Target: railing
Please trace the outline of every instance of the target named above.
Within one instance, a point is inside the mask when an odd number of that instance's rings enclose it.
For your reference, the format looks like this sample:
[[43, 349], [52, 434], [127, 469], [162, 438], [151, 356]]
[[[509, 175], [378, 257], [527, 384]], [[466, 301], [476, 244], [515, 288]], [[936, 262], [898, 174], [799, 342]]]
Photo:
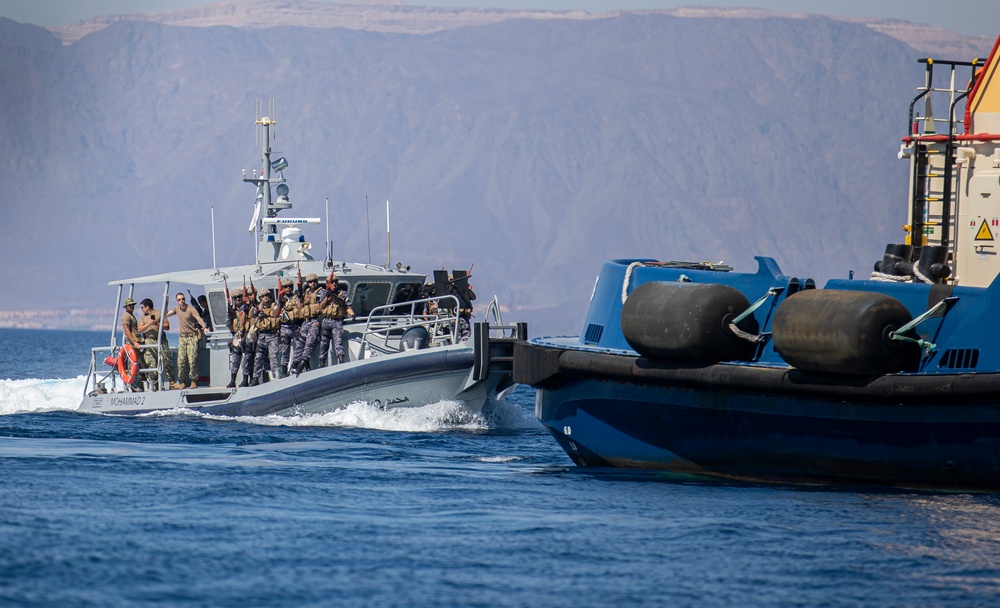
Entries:
[[[927, 58], [918, 60], [925, 65], [925, 84], [910, 102], [907, 127], [909, 134], [904, 140], [904, 146], [910, 146], [911, 162], [911, 242], [914, 247], [914, 255], [918, 256], [929, 226], [940, 225], [940, 245], [949, 249], [954, 227], [953, 217], [958, 216], [958, 209], [954, 209], [955, 195], [953, 182], [955, 178], [955, 142], [964, 136], [957, 133], [956, 117], [958, 104], [966, 100], [976, 82], [976, 69], [984, 64], [984, 60], [962, 61], [943, 61]], [[947, 86], [935, 86], [934, 65], [940, 65], [947, 70]], [[948, 105], [948, 117], [935, 117], [932, 108], [932, 97]], [[933, 144], [944, 144], [942, 163], [938, 169], [931, 157]], [[922, 98], [925, 103], [924, 116], [915, 115], [914, 107]], [[969, 68], [970, 77], [964, 80], [957, 73], [958, 68]], [[932, 214], [931, 203], [940, 203], [940, 212]], [[944, 134], [937, 133], [939, 125], [947, 125]], [[940, 184], [936, 189], [932, 184]], [[922, 121], [923, 129], [918, 126]], [[939, 213], [940, 218], [933, 219]]]
[[[403, 334], [411, 328], [422, 327], [428, 331], [428, 348], [457, 343], [460, 330], [458, 310], [459, 304], [457, 296], [448, 295], [391, 304], [374, 308], [367, 318], [366, 326], [362, 335], [359, 354], [361, 358], [401, 352], [406, 348], [403, 342]], [[485, 323], [492, 338], [524, 339], [522, 327], [517, 324], [504, 325], [498, 300], [495, 295], [485, 312]], [[438, 314], [420, 313], [433, 303], [438, 305]], [[402, 308], [409, 308], [409, 313], [403, 314], [391, 312]], [[456, 312], [439, 312], [449, 310]]]
[[[487, 308], [485, 316], [485, 321], [488, 325], [491, 333], [496, 333], [494, 337], [505, 338], [517, 338], [524, 339], [518, 324], [509, 325], [505, 325], [503, 321], [497, 296], [494, 296]], [[493, 322], [489, 322], [492, 315]]]
[[[372, 309], [367, 318], [366, 326], [361, 338], [360, 357], [396, 353], [403, 351], [402, 336], [408, 329], [419, 327], [426, 329], [429, 335], [429, 347], [439, 346], [452, 343], [459, 334], [458, 298], [453, 295], [446, 295], [380, 306]], [[437, 304], [439, 313], [429, 314], [422, 312], [432, 304]], [[409, 307], [409, 312], [403, 315], [392, 311]], [[440, 312], [450, 310], [441, 304], [446, 302], [454, 312]]]
[[[84, 388], [84, 397], [95, 390], [103, 393], [112, 392], [118, 392], [117, 383], [120, 376], [116, 365], [111, 367], [106, 374], [97, 371], [98, 364], [104, 364], [107, 357], [102, 355], [115, 355], [121, 350], [119, 346], [92, 347], [90, 365]], [[136, 348], [140, 363], [144, 360], [141, 353], [145, 350], [155, 349], [158, 366], [153, 368], [140, 367], [137, 372], [137, 381], [141, 382], [145, 373], [157, 372], [157, 381], [161, 386], [164, 379], [163, 364], [163, 350], [160, 344], [150, 344], [148, 345], [141, 345]], [[108, 379], [112, 380], [110, 389], [104, 384]], [[123, 392], [127, 386], [123, 384]]]

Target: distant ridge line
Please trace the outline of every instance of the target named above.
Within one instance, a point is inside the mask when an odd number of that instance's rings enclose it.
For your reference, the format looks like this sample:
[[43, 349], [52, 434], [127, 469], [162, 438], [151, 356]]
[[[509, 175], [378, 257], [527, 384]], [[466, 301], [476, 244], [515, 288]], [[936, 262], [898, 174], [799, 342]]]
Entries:
[[[409, 6], [399, 0], [360, 0], [354, 3], [334, 3], [311, 0], [292, 0], [276, 4], [266, 0], [238, 0], [197, 6], [168, 12], [102, 16], [69, 25], [48, 27], [67, 46], [89, 34], [120, 22], [146, 22], [189, 27], [209, 27], [226, 26], [249, 29], [283, 26], [295, 26], [321, 29], [338, 28], [387, 33], [429, 34], [445, 30], [495, 23], [515, 19], [553, 20], [557, 19], [588, 20], [611, 18], [627, 14], [647, 15], [659, 14], [683, 18], [730, 18], [753, 19], [780, 18], [799, 19], [817, 15], [806, 13], [779, 13], [763, 9], [737, 8], [682, 7], [675, 9], [652, 9], [622, 10], [594, 13], [583, 10], [560, 11], [523, 9], [427, 7]], [[917, 50], [943, 52], [964, 50], [969, 41], [989, 49], [993, 37], [964, 36], [946, 29], [900, 20], [828, 16], [836, 20], [862, 24], [873, 30], [897, 39]]]

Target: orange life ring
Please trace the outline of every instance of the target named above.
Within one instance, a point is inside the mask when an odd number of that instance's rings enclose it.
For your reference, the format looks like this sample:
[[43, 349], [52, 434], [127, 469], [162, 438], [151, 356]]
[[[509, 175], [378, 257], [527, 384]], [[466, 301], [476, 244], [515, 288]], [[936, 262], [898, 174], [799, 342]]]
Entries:
[[118, 372], [125, 384], [132, 384], [136, 377], [139, 369], [138, 360], [138, 356], [134, 348], [131, 344], [127, 343], [120, 349], [117, 361], [117, 368]]

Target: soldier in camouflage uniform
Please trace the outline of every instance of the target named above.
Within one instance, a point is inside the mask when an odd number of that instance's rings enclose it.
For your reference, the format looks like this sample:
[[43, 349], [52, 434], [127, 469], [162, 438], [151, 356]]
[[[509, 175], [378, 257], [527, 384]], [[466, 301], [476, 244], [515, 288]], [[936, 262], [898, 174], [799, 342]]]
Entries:
[[320, 305], [321, 323], [320, 354], [320, 367], [325, 367], [327, 364], [331, 339], [334, 347], [335, 364], [343, 363], [346, 357], [343, 345], [343, 320], [349, 315], [353, 316], [353, 311], [350, 306], [346, 292], [338, 284], [336, 275], [332, 270], [321, 293], [322, 300]]
[[302, 322], [298, 317], [298, 309], [295, 303], [293, 283], [289, 278], [282, 282], [282, 292], [281, 299], [282, 311], [280, 317], [280, 325], [278, 331], [278, 343], [279, 365], [278, 378], [287, 376], [290, 363], [291, 346], [299, 331]]
[[250, 316], [250, 307], [244, 300], [243, 289], [238, 289], [232, 294], [229, 309], [229, 320], [228, 325], [233, 334], [233, 338], [230, 342], [230, 368], [231, 380], [227, 388], [234, 388], [236, 384], [236, 379], [242, 367], [243, 379], [240, 386], [248, 386], [249, 380], [252, 370], [254, 344], [248, 337], [252, 324]]
[[277, 332], [280, 324], [279, 310], [272, 300], [271, 290], [265, 290], [260, 295], [261, 301], [257, 311], [255, 322], [257, 330], [256, 351], [254, 358], [253, 373], [250, 385], [255, 386], [268, 380], [265, 370], [266, 361], [274, 377], [279, 377], [278, 340]]
[[460, 291], [461, 287], [451, 282], [451, 290], [458, 298], [460, 303], [459, 312], [459, 336], [460, 340], [468, 340], [471, 336], [471, 319], [473, 311], [472, 300], [476, 300], [476, 294], [472, 289], [471, 285], [466, 282], [464, 291]]
[[[157, 337], [161, 337], [161, 348], [163, 356], [163, 364], [164, 376], [171, 388], [178, 388], [175, 383], [172, 357], [166, 333], [170, 328], [169, 322], [163, 318], [163, 331], [161, 336], [160, 328], [161, 312], [153, 308], [153, 301], [147, 297], [140, 304], [143, 314], [138, 326], [139, 337], [145, 345], [157, 345]], [[140, 353], [145, 367], [155, 370], [146, 373], [146, 378], [153, 390], [158, 390], [159, 384], [158, 362], [156, 349], [142, 349]]]
[[319, 338], [320, 324], [320, 302], [317, 298], [320, 288], [318, 284], [318, 277], [314, 272], [307, 275], [304, 293], [300, 295], [299, 307], [303, 318], [302, 325], [295, 343], [295, 351], [292, 366], [295, 374], [301, 373], [308, 365]]

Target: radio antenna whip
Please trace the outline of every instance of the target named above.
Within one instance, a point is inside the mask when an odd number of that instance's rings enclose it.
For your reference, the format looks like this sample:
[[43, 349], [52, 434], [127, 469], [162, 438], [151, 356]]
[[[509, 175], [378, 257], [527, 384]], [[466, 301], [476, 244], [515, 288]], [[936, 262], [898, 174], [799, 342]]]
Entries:
[[390, 218], [389, 180], [389, 164], [387, 160], [386, 165], [386, 189], [387, 193], [386, 204], [386, 219], [387, 241], [387, 256], [386, 269], [389, 269], [391, 265], [391, 243]]
[[365, 197], [366, 213], [366, 222], [368, 241], [368, 263], [371, 264], [371, 247], [370, 226], [369, 207], [368, 202], [368, 198], [367, 193]]
[[330, 239], [329, 206], [329, 201], [328, 196], [325, 200], [326, 212], [326, 236], [327, 246], [328, 260], [332, 267], [333, 261], [333, 244]]
[[218, 268], [216, 254], [215, 222], [214, 211], [214, 206], [211, 206], [211, 221], [212, 243], [212, 247], [213, 267], [215, 270], [216, 274], [218, 274]]

